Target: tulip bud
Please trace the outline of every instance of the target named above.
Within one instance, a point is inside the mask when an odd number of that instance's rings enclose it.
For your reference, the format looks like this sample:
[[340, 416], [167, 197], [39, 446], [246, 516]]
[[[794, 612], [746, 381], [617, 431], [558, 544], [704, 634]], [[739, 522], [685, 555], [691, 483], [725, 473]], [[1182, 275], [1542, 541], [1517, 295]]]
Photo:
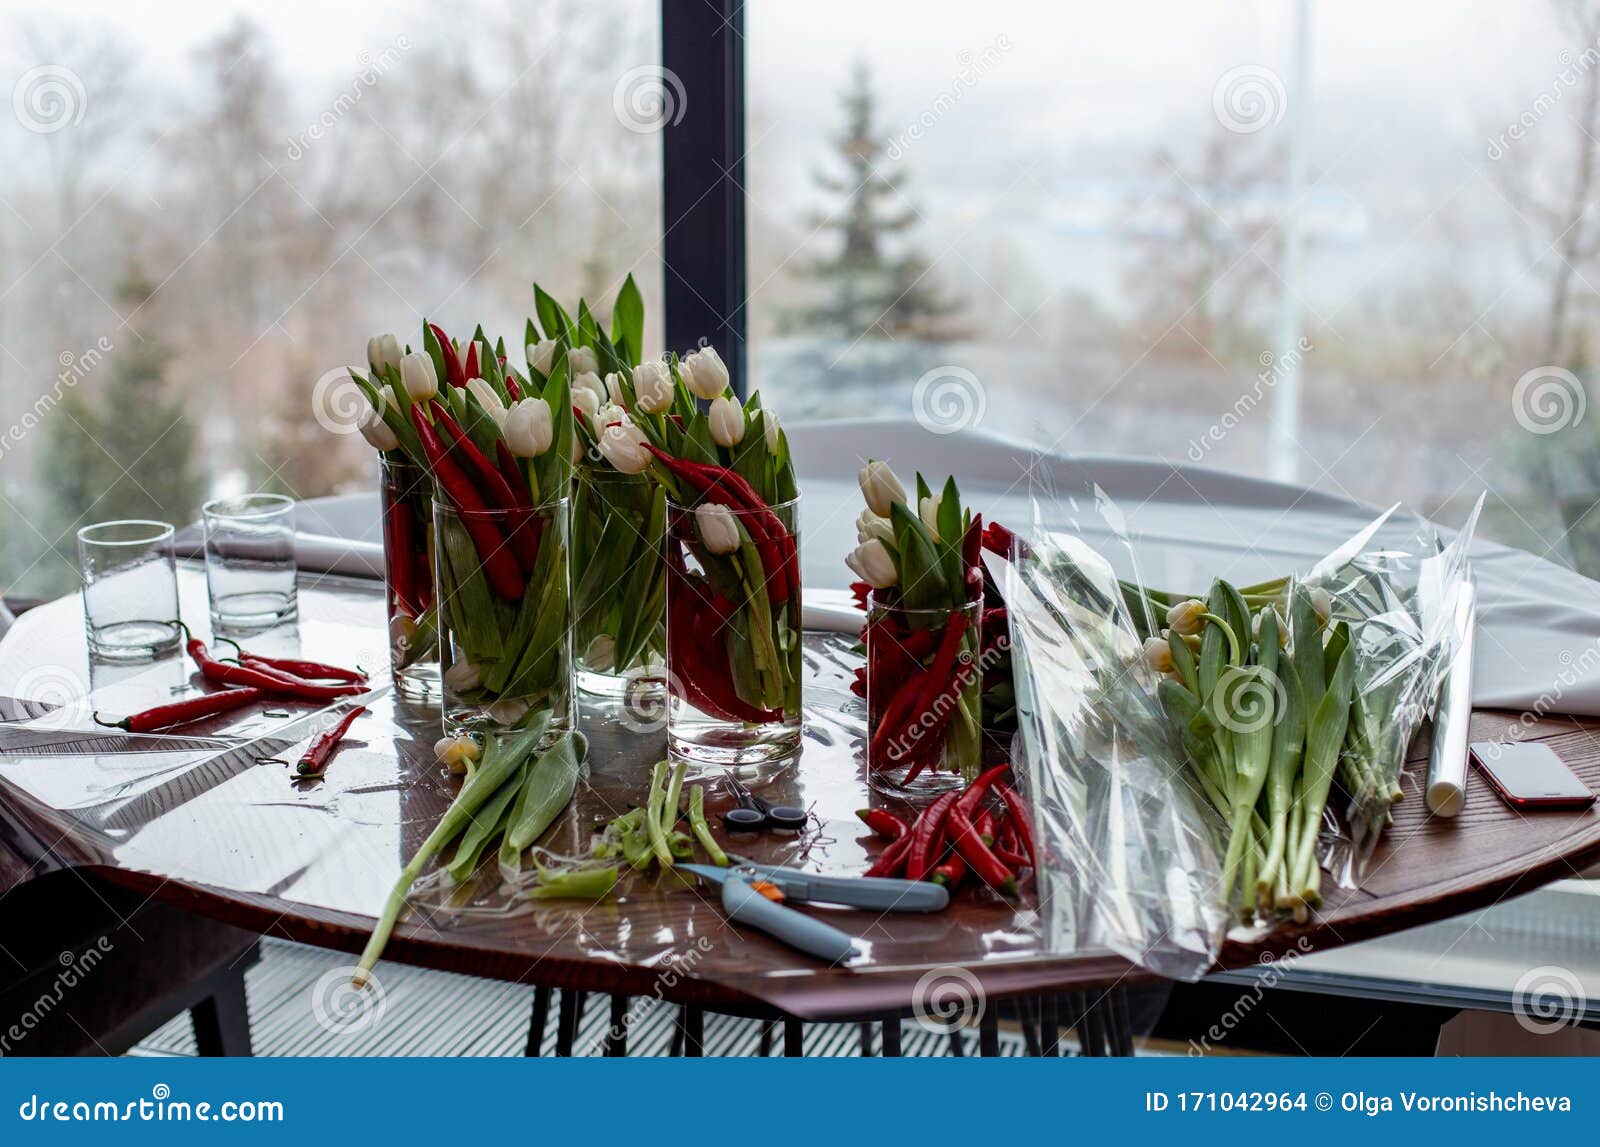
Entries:
[[728, 387], [729, 373], [715, 349], [708, 346], [687, 355], [682, 361], [684, 380], [691, 392], [702, 399], [714, 399], [724, 394]]
[[866, 466], [858, 472], [858, 482], [868, 506], [874, 514], [886, 518], [890, 516], [892, 505], [896, 503], [904, 504], [906, 499], [905, 489], [886, 462], [869, 460]]
[[918, 508], [919, 518], [936, 540], [939, 540], [938, 518], [942, 495], [934, 494], [920, 500]]
[[481, 378], [467, 379], [466, 388], [477, 400], [479, 404], [500, 429], [504, 430], [507, 414], [507, 409], [498, 394], [488, 382]]
[[435, 396], [438, 392], [438, 384], [436, 372], [431, 358], [427, 353], [414, 352], [404, 356], [401, 362], [401, 373], [403, 385], [411, 398], [418, 401], [425, 401]]
[[390, 368], [399, 369], [402, 358], [397, 338], [392, 334], [388, 333], [368, 339], [367, 356], [369, 365], [374, 373], [380, 376], [386, 375]]
[[886, 542], [893, 542], [893, 530], [890, 521], [874, 514], [868, 509], [861, 512], [856, 523], [858, 543], [863, 543], [875, 539]]
[[770, 454], [776, 454], [779, 448], [781, 427], [778, 415], [772, 409], [765, 409], [762, 414], [762, 422], [764, 439], [767, 450]]
[[1197, 599], [1191, 599], [1177, 603], [1169, 608], [1166, 615], [1167, 625], [1181, 635], [1186, 636], [1202, 633], [1205, 623], [1202, 616], [1207, 610], [1206, 603]]
[[621, 474], [640, 474], [648, 467], [651, 457], [644, 445], [646, 439], [638, 427], [625, 423], [606, 427], [600, 437], [597, 445], [602, 456]]
[[543, 339], [534, 344], [528, 344], [525, 351], [528, 366], [539, 373], [543, 377], [548, 378], [553, 367], [553, 361], [556, 344], [554, 339]]
[[437, 759], [453, 773], [465, 773], [469, 762], [475, 762], [481, 756], [481, 749], [471, 736], [461, 735], [443, 737], [435, 743], [434, 749]]
[[574, 394], [580, 389], [585, 389], [593, 392], [599, 404], [604, 405], [609, 399], [606, 387], [597, 374], [592, 371], [588, 371], [572, 375], [570, 388]]
[[530, 458], [540, 456], [548, 450], [553, 440], [553, 420], [548, 402], [541, 398], [525, 398], [514, 404], [505, 417], [503, 435], [507, 446], [513, 455]]
[[705, 503], [695, 508], [694, 515], [698, 532], [707, 550], [714, 554], [723, 555], [732, 554], [741, 548], [741, 540], [737, 523], [732, 513], [724, 506], [712, 503]]
[[723, 447], [732, 447], [737, 445], [743, 440], [746, 428], [743, 410], [737, 403], [726, 397], [718, 397], [710, 405], [708, 417], [712, 437], [716, 444]]
[[893, 556], [885, 545], [876, 538], [862, 543], [846, 557], [846, 564], [861, 579], [877, 590], [897, 585], [899, 577]]
[[616, 372], [608, 372], [603, 379], [609, 401], [613, 404], [620, 406], [625, 406], [625, 397], [621, 388], [621, 375]]
[[1313, 609], [1322, 625], [1326, 627], [1331, 618], [1333, 606], [1333, 599], [1328, 590], [1322, 587], [1316, 587], [1310, 590], [1310, 599]]
[[640, 364], [633, 370], [633, 382], [637, 406], [644, 412], [651, 414], [663, 414], [671, 409], [676, 396], [670, 372], [665, 364], [659, 361], [651, 361]]
[[379, 389], [379, 395], [382, 405], [377, 408], [380, 414], [391, 408], [398, 408], [397, 400], [392, 386], [386, 384]]
[[573, 406], [592, 422], [597, 414], [601, 406], [600, 401], [593, 391], [586, 388], [580, 388], [571, 392], [571, 399]]
[[380, 451], [392, 450], [399, 446], [399, 441], [394, 432], [377, 412], [369, 408], [363, 412], [358, 423], [358, 429], [367, 442]]
[[567, 355], [567, 359], [569, 374], [574, 375], [597, 372], [598, 366], [598, 359], [596, 353], [592, 348], [579, 346], [570, 348]]
[[597, 432], [603, 431], [606, 427], [614, 425], [632, 425], [632, 421], [623, 407], [608, 402], [600, 406], [594, 417], [594, 422]]
[[1160, 673], [1167, 674], [1175, 672], [1175, 665], [1169, 643], [1164, 637], [1151, 637], [1146, 639], [1143, 645], [1144, 657], [1151, 668]]
[[481, 672], [477, 666], [464, 657], [455, 661], [443, 674], [443, 681], [445, 685], [458, 694], [476, 689], [481, 684]]

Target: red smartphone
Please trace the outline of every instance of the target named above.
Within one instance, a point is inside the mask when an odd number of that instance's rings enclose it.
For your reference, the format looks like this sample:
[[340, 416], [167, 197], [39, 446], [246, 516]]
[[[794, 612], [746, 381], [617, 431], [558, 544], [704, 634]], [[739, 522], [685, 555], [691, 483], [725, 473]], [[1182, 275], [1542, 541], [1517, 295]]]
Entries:
[[1547, 745], [1536, 743], [1474, 742], [1469, 747], [1472, 761], [1505, 803], [1516, 809], [1542, 810], [1587, 808], [1595, 802], [1596, 796]]

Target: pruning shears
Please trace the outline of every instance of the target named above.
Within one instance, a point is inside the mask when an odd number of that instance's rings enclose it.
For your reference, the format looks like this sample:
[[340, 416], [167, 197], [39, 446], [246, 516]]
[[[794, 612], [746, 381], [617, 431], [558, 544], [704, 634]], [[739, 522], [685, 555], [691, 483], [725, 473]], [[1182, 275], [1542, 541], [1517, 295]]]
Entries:
[[722, 906], [729, 920], [758, 929], [799, 950], [835, 964], [859, 954], [853, 936], [785, 905], [785, 901], [820, 903], [888, 912], [936, 912], [944, 909], [950, 900], [947, 887], [929, 882], [882, 878], [829, 877], [790, 868], [758, 865], [738, 860], [729, 868], [692, 864], [677, 864], [677, 868], [722, 886]]

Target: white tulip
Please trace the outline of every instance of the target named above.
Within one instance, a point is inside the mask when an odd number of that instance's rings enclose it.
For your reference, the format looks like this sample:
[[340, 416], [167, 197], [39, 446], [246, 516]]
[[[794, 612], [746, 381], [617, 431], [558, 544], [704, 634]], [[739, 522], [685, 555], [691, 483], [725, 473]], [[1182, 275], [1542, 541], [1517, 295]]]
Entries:
[[770, 454], [776, 454], [779, 447], [779, 437], [781, 428], [779, 418], [775, 411], [768, 409], [762, 413], [763, 436], [767, 450]]
[[941, 503], [941, 495], [936, 494], [921, 499], [918, 508], [919, 518], [936, 540], [939, 539], [938, 517]]
[[605, 404], [609, 398], [606, 387], [597, 374], [592, 371], [588, 371], [573, 375], [570, 388], [574, 394], [581, 389], [586, 389], [592, 391], [601, 405]]
[[569, 373], [573, 375], [596, 372], [598, 368], [598, 359], [595, 351], [588, 347], [571, 347], [568, 352], [567, 358]]
[[608, 402], [600, 406], [594, 417], [594, 423], [597, 433], [603, 432], [606, 427], [616, 425], [632, 426], [632, 422], [624, 408], [619, 405]]
[[621, 386], [622, 379], [620, 374], [616, 372], [610, 372], [605, 375], [604, 382], [608, 397], [611, 403], [621, 406], [625, 405], [625, 396], [622, 391]]
[[391, 408], [399, 409], [398, 402], [392, 386], [386, 384], [380, 388], [379, 394], [382, 405], [378, 409], [379, 414]]
[[726, 397], [718, 397], [711, 403], [708, 416], [712, 439], [721, 447], [732, 447], [737, 445], [744, 439], [746, 427], [743, 409], [734, 401]]
[[540, 456], [550, 448], [553, 440], [553, 421], [549, 404], [543, 398], [526, 398], [514, 404], [505, 417], [503, 435], [507, 446], [513, 455], [530, 458]]
[[443, 674], [444, 684], [457, 694], [467, 692], [477, 688], [481, 683], [481, 672], [477, 666], [464, 657], [454, 662]]
[[662, 414], [670, 410], [675, 399], [675, 390], [668, 366], [660, 361], [651, 361], [640, 364], [633, 370], [633, 382], [637, 406], [644, 412], [651, 414]]
[[571, 398], [573, 406], [580, 411], [592, 422], [600, 409], [601, 405], [600, 399], [591, 391], [585, 388], [572, 391]]
[[1175, 664], [1170, 644], [1166, 639], [1152, 636], [1143, 642], [1144, 657], [1149, 667], [1160, 673], [1167, 674], [1176, 672]]
[[381, 452], [398, 448], [399, 442], [394, 432], [377, 412], [369, 408], [363, 412], [358, 423], [358, 429], [367, 442]]
[[507, 409], [497, 392], [484, 378], [467, 379], [466, 388], [477, 400], [480, 405], [500, 429], [504, 429], [507, 416]]
[[547, 378], [551, 373], [556, 344], [554, 339], [543, 339], [533, 344], [528, 344], [525, 351], [527, 363], [530, 368], [537, 371], [540, 375]]
[[1172, 605], [1166, 613], [1167, 626], [1181, 635], [1186, 636], [1200, 634], [1206, 624], [1202, 615], [1207, 611], [1206, 603], [1197, 599], [1189, 599]]
[[399, 369], [402, 357], [397, 337], [390, 332], [369, 339], [367, 345], [367, 356], [369, 365], [374, 373], [381, 376], [387, 374], [390, 368]]
[[431, 358], [427, 353], [414, 352], [404, 356], [401, 362], [401, 373], [403, 385], [411, 398], [418, 401], [425, 401], [435, 396], [438, 392], [438, 382], [436, 372]]
[[898, 583], [898, 574], [892, 554], [881, 541], [874, 539], [862, 543], [845, 558], [846, 564], [858, 577], [876, 589], [888, 588]]
[[742, 547], [738, 525], [732, 513], [724, 506], [712, 503], [704, 503], [696, 508], [694, 513], [697, 530], [707, 550], [714, 554], [725, 555], [737, 552]]
[[868, 509], [861, 512], [856, 523], [858, 543], [863, 543], [875, 539], [886, 542], [893, 542], [893, 530], [889, 519], [880, 517]]
[[859, 471], [858, 482], [868, 506], [874, 514], [886, 518], [890, 516], [892, 504], [905, 503], [906, 497], [905, 489], [888, 464], [880, 461], [869, 460], [866, 466]]
[[714, 399], [722, 395], [728, 388], [729, 372], [714, 348], [708, 346], [687, 355], [682, 362], [685, 383], [694, 394], [703, 399]]
[[651, 457], [644, 444], [647, 440], [638, 427], [624, 423], [606, 427], [598, 440], [598, 448], [602, 456], [618, 471], [625, 474], [639, 474], [648, 467]]

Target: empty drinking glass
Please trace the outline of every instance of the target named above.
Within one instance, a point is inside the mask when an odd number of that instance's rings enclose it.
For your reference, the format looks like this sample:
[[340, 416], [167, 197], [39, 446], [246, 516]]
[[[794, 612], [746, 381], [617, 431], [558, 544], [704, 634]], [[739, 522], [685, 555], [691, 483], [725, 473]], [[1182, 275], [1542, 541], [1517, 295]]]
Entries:
[[294, 501], [284, 495], [257, 493], [211, 500], [203, 506], [206, 570], [213, 630], [220, 632], [248, 633], [266, 629], [297, 618]]
[[102, 660], [129, 661], [149, 660], [177, 649], [179, 642], [179, 609], [175, 559], [172, 543], [175, 529], [168, 523], [146, 520], [120, 520], [86, 526], [77, 533], [87, 637], [91, 657]]

